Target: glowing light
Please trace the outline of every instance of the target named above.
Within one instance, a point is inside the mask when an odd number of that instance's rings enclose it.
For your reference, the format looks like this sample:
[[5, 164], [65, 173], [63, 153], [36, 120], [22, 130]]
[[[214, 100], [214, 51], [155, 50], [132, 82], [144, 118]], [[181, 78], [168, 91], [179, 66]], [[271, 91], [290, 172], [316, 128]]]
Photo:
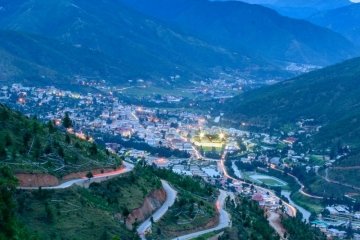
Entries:
[[220, 139], [224, 139], [225, 138], [225, 134], [224, 133], [220, 133], [219, 136]]
[[55, 119], [54, 122], [56, 126], [59, 126], [61, 124], [61, 120], [59, 119]]
[[18, 101], [20, 104], [25, 104], [25, 98], [19, 98]]
[[205, 133], [204, 132], [200, 132], [200, 138], [204, 138], [205, 137]]

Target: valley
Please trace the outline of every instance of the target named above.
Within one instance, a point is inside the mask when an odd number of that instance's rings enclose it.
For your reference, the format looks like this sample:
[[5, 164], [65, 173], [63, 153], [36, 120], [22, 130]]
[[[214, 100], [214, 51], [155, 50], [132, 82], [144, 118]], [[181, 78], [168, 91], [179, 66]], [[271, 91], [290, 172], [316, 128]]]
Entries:
[[359, 4], [346, 0], [58, 0], [0, 0], [0, 240], [188, 240], [305, 240], [360, 240], [360, 104], [360, 85]]

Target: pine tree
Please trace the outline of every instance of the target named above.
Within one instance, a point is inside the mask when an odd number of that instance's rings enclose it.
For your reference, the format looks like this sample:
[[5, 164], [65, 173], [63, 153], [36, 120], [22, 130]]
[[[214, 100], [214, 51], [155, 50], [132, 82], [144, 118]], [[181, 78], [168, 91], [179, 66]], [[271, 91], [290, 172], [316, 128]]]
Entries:
[[47, 124], [48, 129], [50, 134], [54, 133], [56, 130], [56, 129], [53, 122], [51, 121], [50, 120]]
[[7, 153], [5, 147], [2, 145], [0, 145], [0, 160], [5, 160], [7, 156]]
[[65, 112], [65, 115], [63, 119], [63, 126], [66, 128], [71, 128], [73, 126], [72, 121], [70, 118], [68, 111], [66, 114]]
[[97, 146], [94, 142], [89, 149], [90, 153], [92, 156], [97, 154], [98, 150], [97, 151]]
[[68, 145], [69, 144], [71, 143], [71, 139], [69, 135], [67, 133], [65, 136], [65, 141]]

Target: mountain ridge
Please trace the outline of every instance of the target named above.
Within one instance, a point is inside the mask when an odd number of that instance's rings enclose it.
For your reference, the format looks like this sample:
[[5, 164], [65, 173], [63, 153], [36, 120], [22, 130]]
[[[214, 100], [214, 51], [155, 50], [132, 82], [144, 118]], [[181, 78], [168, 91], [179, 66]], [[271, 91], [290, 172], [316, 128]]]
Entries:
[[360, 27], [358, 23], [360, 22], [360, 3], [347, 6], [326, 11], [323, 11], [313, 15], [307, 19], [311, 22], [320, 26], [328, 28], [332, 30], [340, 33], [357, 45], [360, 45]]
[[[86, 49], [90, 52], [98, 53], [106, 59], [109, 65], [121, 71], [114, 71], [100, 77], [112, 78], [106, 75], [117, 75], [121, 76], [112, 83], [123, 83], [130, 79], [142, 78], [164, 86], [170, 84], [169, 76], [179, 75], [183, 76], [180, 84], [193, 79], [200, 79], [211, 76], [214, 68], [224, 66], [235, 69], [250, 70], [254, 64], [264, 68], [268, 66], [271, 71], [278, 68], [260, 59], [256, 59], [243, 55], [239, 56], [221, 47], [208, 44], [193, 37], [180, 34], [165, 26], [155, 21], [125, 7], [117, 2], [103, 0], [99, 1], [69, 0], [63, 0], [55, 2], [42, 0], [38, 1], [28, 0], [16, 0], [11, 2], [5, 1], [0, 1], [2, 7], [0, 19], [0, 28], [10, 31], [23, 32], [43, 37], [78, 48]], [[165, 77], [164, 81], [160, 80]]]
[[327, 65], [338, 61], [347, 59], [357, 53], [352, 43], [340, 35], [324, 28], [319, 27], [303, 20], [297, 20], [282, 16], [275, 11], [264, 6], [249, 4], [237, 1], [213, 1], [199, 0], [195, 1], [183, 0], [168, 1], [164, 0], [153, 0], [149, 1], [141, 0], [119, 0], [123, 3], [142, 13], [160, 20], [183, 31], [184, 33], [193, 35], [216, 45], [221, 45], [235, 52], [244, 50], [251, 53], [257, 54], [270, 61], [287, 61], [320, 65]]
[[[360, 140], [357, 128], [349, 129], [345, 126], [353, 126], [360, 115], [360, 106], [359, 104], [360, 88], [358, 83], [360, 79], [360, 58], [356, 58], [319, 70], [270, 86], [251, 91], [238, 96], [227, 103], [231, 107], [226, 108], [227, 115], [233, 119], [251, 119], [257, 122], [261, 122], [265, 125], [280, 126], [286, 124], [293, 124], [302, 119], [307, 119], [312, 118], [322, 123], [325, 130], [318, 133], [328, 137], [321, 139], [329, 141], [340, 138], [356, 146], [360, 146]], [[331, 126], [337, 126], [337, 129], [347, 129], [345, 132], [332, 130]]]

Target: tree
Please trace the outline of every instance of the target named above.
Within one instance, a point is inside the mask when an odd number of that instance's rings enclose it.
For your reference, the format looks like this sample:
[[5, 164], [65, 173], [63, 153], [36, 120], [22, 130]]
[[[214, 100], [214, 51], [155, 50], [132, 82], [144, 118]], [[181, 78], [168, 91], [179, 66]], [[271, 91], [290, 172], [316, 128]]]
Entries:
[[13, 143], [13, 141], [11, 136], [8, 131], [5, 135], [4, 140], [5, 147], [8, 147], [12, 145]]
[[100, 238], [100, 240], [110, 240], [110, 237], [106, 229], [105, 229], [102, 234]]
[[66, 157], [65, 156], [65, 154], [63, 148], [60, 146], [59, 145], [58, 151], [58, 155], [62, 158]]
[[54, 221], [54, 215], [53, 211], [50, 206], [48, 202], [45, 203], [45, 208], [46, 218], [49, 223], [53, 223]]
[[33, 157], [37, 160], [38, 160], [41, 154], [41, 150], [42, 146], [39, 138], [36, 137], [34, 141], [33, 148]]
[[92, 177], [93, 179], [93, 173], [92, 172], [88, 172], [86, 175], [86, 177], [90, 180]]
[[53, 121], [49, 121], [47, 124], [48, 129], [50, 134], [54, 133], [56, 130], [55, 126], [54, 125]]
[[0, 145], [0, 160], [5, 160], [7, 156], [7, 153], [5, 147], [2, 145]]
[[124, 217], [124, 224], [126, 224], [126, 220], [130, 213], [131, 212], [127, 209], [129, 208], [124, 207], [122, 211], [123, 219]]
[[67, 135], [66, 133], [65, 137], [65, 141], [68, 145], [69, 144], [71, 143], [71, 139], [68, 133]]
[[70, 113], [66, 112], [64, 117], [63, 120], [63, 127], [67, 128], [71, 128], [73, 126], [72, 121], [70, 118], [69, 114]]
[[97, 146], [94, 142], [89, 149], [90, 154], [93, 156], [97, 154], [98, 152]]
[[7, 121], [10, 117], [9, 111], [5, 108], [6, 107], [1, 106], [0, 116], [0, 120], [3, 121]]
[[17, 180], [12, 174], [9, 168], [0, 168], [0, 220], [1, 218], [0, 225], [0, 239], [16, 239], [17, 237], [16, 221], [15, 214], [15, 204], [13, 195], [16, 189], [17, 184]]

